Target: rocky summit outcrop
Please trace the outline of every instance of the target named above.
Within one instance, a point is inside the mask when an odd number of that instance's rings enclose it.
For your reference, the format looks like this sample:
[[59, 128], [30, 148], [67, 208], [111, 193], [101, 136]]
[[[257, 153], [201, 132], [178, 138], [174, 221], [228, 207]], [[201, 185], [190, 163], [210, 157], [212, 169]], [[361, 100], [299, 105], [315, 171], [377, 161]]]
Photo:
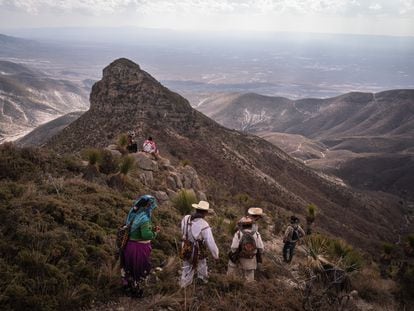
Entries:
[[[126, 59], [118, 59], [104, 69], [102, 79], [93, 86], [90, 98], [92, 108], [52, 138], [47, 145], [60, 153], [79, 151], [86, 147], [105, 147], [115, 142], [119, 135], [133, 129], [141, 140], [150, 134], [155, 139], [163, 157], [170, 159], [174, 166], [181, 161], [190, 163], [198, 173], [198, 178], [191, 178], [191, 167], [185, 166], [178, 171], [173, 171], [165, 178], [167, 193], [182, 188], [197, 188], [200, 178], [204, 185], [208, 200], [213, 204], [217, 202], [235, 205], [240, 194], [247, 194], [255, 205], [263, 206], [272, 217], [282, 210], [286, 213], [295, 213], [304, 215], [307, 204], [312, 203], [320, 207], [316, 226], [321, 230], [346, 239], [355, 244], [366, 248], [375, 249], [377, 244], [385, 240], [393, 241], [402, 219], [402, 212], [399, 205], [393, 198], [379, 194], [372, 197], [331, 181], [292, 158], [272, 144], [258, 137], [225, 128], [192, 108], [186, 99], [164, 87], [136, 64]], [[143, 159], [138, 159], [145, 175], [141, 179], [146, 183], [151, 181], [150, 171], [156, 169]]]

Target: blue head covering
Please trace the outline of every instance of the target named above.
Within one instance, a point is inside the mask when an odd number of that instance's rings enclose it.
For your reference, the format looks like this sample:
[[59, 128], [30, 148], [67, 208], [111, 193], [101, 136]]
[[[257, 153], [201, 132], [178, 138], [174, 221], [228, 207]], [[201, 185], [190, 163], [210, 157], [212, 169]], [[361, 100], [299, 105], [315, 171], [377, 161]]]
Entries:
[[[143, 224], [150, 221], [152, 212], [157, 206], [156, 200], [153, 196], [149, 195], [144, 195], [137, 199], [134, 203], [127, 217], [126, 222], [127, 226], [133, 218], [134, 220], [131, 227], [131, 231], [135, 231]], [[146, 209], [146, 207], [149, 203], [149, 205]]]

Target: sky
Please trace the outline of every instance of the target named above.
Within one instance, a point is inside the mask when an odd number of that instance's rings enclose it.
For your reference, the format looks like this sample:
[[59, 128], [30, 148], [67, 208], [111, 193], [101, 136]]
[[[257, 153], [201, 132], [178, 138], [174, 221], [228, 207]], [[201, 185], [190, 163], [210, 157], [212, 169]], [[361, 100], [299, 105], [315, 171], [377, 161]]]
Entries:
[[69, 1], [59, 0], [0, 0], [0, 29], [44, 27], [122, 27], [129, 26], [186, 30], [221, 31], [281, 31], [331, 33], [342, 33], [380, 35], [414, 36], [414, 0], [238, 0], [179, 0], [175, 1], [163, 0], [73, 0]]

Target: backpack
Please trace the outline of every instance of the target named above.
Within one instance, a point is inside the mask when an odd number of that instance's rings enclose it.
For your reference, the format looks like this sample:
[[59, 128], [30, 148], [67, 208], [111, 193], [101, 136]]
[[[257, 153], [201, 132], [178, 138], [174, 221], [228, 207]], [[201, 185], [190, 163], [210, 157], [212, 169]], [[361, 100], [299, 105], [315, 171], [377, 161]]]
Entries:
[[[239, 254], [240, 258], [248, 258], [250, 259], [256, 256], [257, 249], [256, 242], [255, 237], [254, 239], [254, 234], [258, 234], [256, 232], [246, 231], [242, 232], [242, 236], [240, 240], [239, 247]], [[239, 238], [240, 236], [240, 230], [239, 232]]]
[[299, 240], [299, 233], [298, 228], [294, 229], [296, 228], [293, 228], [292, 239], [291, 237], [292, 242], [295, 242]]
[[185, 233], [182, 239], [182, 243], [181, 248], [179, 254], [180, 259], [191, 262], [193, 268], [197, 267], [198, 261], [207, 257], [207, 252], [203, 240], [199, 240], [197, 239], [193, 242], [189, 240], [188, 236], [189, 232], [189, 225], [191, 228], [191, 216], [188, 216], [187, 221], [186, 219]]

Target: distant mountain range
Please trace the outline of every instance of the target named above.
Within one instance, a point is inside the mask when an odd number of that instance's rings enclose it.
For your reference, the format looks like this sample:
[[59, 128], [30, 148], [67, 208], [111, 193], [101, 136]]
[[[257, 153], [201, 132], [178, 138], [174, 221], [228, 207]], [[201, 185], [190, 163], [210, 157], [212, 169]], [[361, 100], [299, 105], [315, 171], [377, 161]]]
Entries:
[[39, 125], [67, 113], [77, 110], [86, 110], [88, 107], [88, 92], [89, 88], [69, 81], [55, 79], [40, 71], [30, 68], [25, 65], [7, 61], [0, 61], [0, 142], [9, 139], [14, 139], [24, 135]]
[[244, 131], [261, 136], [312, 167], [337, 175], [353, 185], [367, 189], [388, 191], [404, 196], [408, 194], [414, 195], [414, 90], [392, 90], [378, 93], [363, 93], [355, 92], [328, 99], [311, 99], [291, 100], [281, 97], [272, 97], [255, 94], [233, 94], [211, 97], [196, 108], [226, 127]]

